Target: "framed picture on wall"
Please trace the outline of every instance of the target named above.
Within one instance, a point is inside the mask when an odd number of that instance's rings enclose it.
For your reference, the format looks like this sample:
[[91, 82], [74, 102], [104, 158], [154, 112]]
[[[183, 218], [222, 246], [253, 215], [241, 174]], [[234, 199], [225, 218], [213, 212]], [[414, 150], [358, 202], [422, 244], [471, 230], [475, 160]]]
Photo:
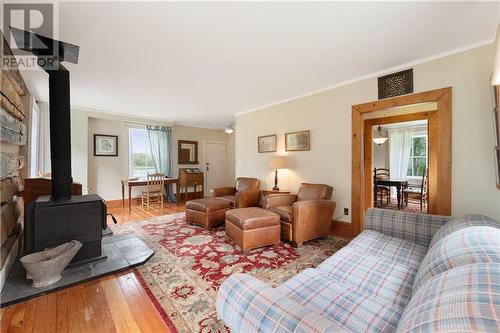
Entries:
[[259, 136], [258, 139], [258, 152], [260, 153], [275, 152], [277, 151], [277, 136], [275, 135], [268, 135], [266, 136]]
[[285, 151], [306, 151], [310, 150], [310, 130], [301, 131], [288, 133], [285, 134]]
[[118, 136], [114, 135], [110, 135], [94, 134], [94, 156], [118, 156]]

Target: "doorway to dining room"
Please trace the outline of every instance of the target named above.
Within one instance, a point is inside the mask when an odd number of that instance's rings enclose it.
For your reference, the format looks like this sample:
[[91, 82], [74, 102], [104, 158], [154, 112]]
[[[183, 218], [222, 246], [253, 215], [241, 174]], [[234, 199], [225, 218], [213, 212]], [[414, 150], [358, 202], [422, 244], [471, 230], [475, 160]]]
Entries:
[[[402, 122], [380, 124], [378, 120], [370, 119], [366, 127], [368, 130], [371, 123], [371, 148], [372, 152], [371, 156], [372, 184], [373, 197], [372, 206], [382, 208], [413, 212], [427, 213], [428, 189], [428, 120], [424, 119]], [[370, 134], [369, 130], [365, 133]]]
[[[364, 216], [367, 208], [374, 206], [374, 192], [373, 145], [373, 127], [397, 123], [427, 120], [427, 153], [426, 167], [428, 171], [426, 210], [429, 214], [446, 215], [451, 215], [451, 184], [452, 174], [451, 143], [452, 125], [451, 121], [452, 107], [452, 87], [438, 89], [385, 99], [352, 106], [352, 180], [351, 209], [352, 213], [351, 224], [353, 236], [359, 234], [364, 227]], [[403, 191], [404, 182], [400, 187], [400, 191]], [[391, 182], [388, 187], [394, 187]], [[388, 178], [393, 177], [389, 173]]]

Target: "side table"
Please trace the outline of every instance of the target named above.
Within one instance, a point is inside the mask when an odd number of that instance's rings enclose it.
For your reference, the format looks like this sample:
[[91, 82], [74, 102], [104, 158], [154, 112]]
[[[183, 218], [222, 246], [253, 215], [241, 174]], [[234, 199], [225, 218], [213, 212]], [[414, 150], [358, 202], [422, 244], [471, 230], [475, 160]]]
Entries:
[[271, 189], [264, 189], [263, 191], [262, 189], [261, 205], [259, 206], [263, 207], [263, 201], [265, 196], [279, 194], [290, 194], [290, 191], [282, 191], [284, 190], [275, 191]]

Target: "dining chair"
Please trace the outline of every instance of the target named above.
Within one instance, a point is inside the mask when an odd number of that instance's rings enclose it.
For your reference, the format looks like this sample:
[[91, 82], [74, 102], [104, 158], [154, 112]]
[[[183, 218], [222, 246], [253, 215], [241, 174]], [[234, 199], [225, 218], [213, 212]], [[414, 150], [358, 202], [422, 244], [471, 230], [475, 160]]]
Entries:
[[420, 186], [411, 186], [403, 190], [404, 201], [406, 206], [407, 206], [410, 199], [415, 202], [420, 204], [420, 211], [422, 211], [424, 206], [427, 206], [428, 200], [428, 169], [426, 169], [422, 178]]
[[150, 204], [156, 202], [163, 208], [164, 188], [164, 183], [165, 175], [161, 173], [157, 173], [151, 174], [148, 173], [147, 178], [147, 187], [146, 191], [142, 191], [141, 198], [141, 207], [143, 210], [146, 204], [148, 211], [150, 208]]
[[374, 204], [376, 208], [377, 206], [377, 199], [380, 198], [380, 205], [382, 205], [384, 196], [385, 196], [386, 200], [386, 204], [389, 204], [390, 200], [390, 189], [388, 186], [376, 185], [376, 180], [379, 179], [389, 179], [390, 177], [390, 173], [389, 169], [385, 168], [374, 168], [374, 174], [373, 178], [374, 182], [375, 193]]

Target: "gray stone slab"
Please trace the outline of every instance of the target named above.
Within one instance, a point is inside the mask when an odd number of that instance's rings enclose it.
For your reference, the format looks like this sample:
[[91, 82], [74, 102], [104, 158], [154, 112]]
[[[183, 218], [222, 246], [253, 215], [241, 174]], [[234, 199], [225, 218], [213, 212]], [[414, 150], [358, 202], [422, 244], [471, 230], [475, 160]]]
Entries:
[[9, 276], [5, 285], [0, 294], [0, 307], [8, 306], [23, 301], [46, 294], [110, 274], [143, 264], [154, 255], [154, 251], [152, 250], [134, 234], [123, 234], [104, 237], [102, 243], [103, 259], [82, 265], [67, 267], [63, 272], [61, 280], [50, 286], [39, 288], [35, 288], [31, 287], [31, 281], [25, 278], [26, 273], [18, 258]]

